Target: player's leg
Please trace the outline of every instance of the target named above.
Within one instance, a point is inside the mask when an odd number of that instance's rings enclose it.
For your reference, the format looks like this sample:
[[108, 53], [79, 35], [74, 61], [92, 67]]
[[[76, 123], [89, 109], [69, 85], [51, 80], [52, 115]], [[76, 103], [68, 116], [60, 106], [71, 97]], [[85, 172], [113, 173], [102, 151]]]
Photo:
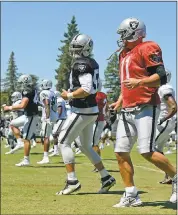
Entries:
[[[160, 169], [167, 173], [173, 180], [173, 195], [170, 200], [172, 202], [176, 201], [175, 190], [176, 183], [177, 179], [176, 174], [176, 170], [174, 167], [164, 155], [158, 152], [154, 151], [155, 145], [155, 133], [157, 121], [158, 111], [155, 107], [150, 106], [146, 106], [139, 114], [138, 113], [135, 119], [135, 124], [137, 129], [138, 135], [138, 148], [141, 155], [147, 160], [152, 163]], [[144, 124], [144, 129], [143, 127]]]
[[142, 204], [142, 203], [138, 195], [138, 192], [136, 186], [135, 188], [134, 179], [134, 170], [130, 155], [130, 152], [136, 140], [137, 132], [134, 123], [133, 124], [132, 114], [125, 113], [123, 112], [119, 119], [116, 136], [115, 152], [118, 163], [121, 176], [123, 180], [125, 186], [125, 190], [124, 194], [119, 203], [113, 206], [114, 207], [123, 207], [138, 206]]
[[39, 164], [47, 164], [49, 163], [49, 159], [48, 155], [50, 144], [50, 138], [49, 140], [51, 133], [52, 135], [52, 124], [50, 124], [44, 121], [42, 124], [42, 134], [44, 141], [44, 152], [43, 159], [40, 161], [36, 163]]
[[36, 115], [34, 116], [30, 116], [26, 118], [26, 121], [23, 128], [23, 134], [24, 150], [24, 159], [19, 163], [15, 165], [20, 167], [23, 166], [29, 166], [30, 164], [29, 156], [30, 152], [30, 150], [31, 146], [30, 141], [32, 138], [34, 133], [35, 133], [37, 126], [38, 121], [38, 117]]
[[[173, 124], [172, 120], [168, 120], [166, 121], [160, 125], [157, 125], [156, 133], [155, 144], [155, 151], [159, 152], [164, 155], [163, 150], [166, 144], [168, 139], [169, 139], [169, 135], [170, 133], [174, 128], [174, 122]], [[172, 180], [171, 179], [168, 175], [169, 174], [165, 173], [165, 176], [163, 180], [159, 182], [162, 184], [172, 184]]]
[[[99, 142], [101, 135], [103, 131], [104, 125], [104, 121], [99, 121], [95, 122], [95, 123], [93, 127], [94, 128], [93, 131], [93, 141], [92, 146], [94, 151], [100, 156], [101, 156], [101, 151], [99, 147]], [[97, 168], [96, 168], [92, 171], [94, 172], [98, 172]]]
[[106, 193], [116, 182], [114, 178], [109, 174], [105, 168], [99, 155], [93, 150], [92, 145], [91, 146], [92, 140], [93, 128], [94, 120], [90, 122], [89, 123], [84, 129], [80, 136], [81, 142], [81, 150], [88, 158], [98, 171], [101, 177], [101, 181], [102, 185], [98, 193]]

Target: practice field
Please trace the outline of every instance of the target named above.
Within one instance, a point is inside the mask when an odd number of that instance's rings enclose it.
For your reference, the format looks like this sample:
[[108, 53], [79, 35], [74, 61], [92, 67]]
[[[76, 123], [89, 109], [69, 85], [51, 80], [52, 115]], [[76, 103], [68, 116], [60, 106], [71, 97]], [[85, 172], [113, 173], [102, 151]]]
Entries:
[[[168, 214], [176, 214], [176, 204], [172, 204], [167, 201], [170, 199], [172, 185], [161, 185], [157, 182], [163, 179], [164, 174], [158, 169], [146, 161], [137, 153], [135, 147], [132, 153], [133, 162], [135, 167], [135, 181], [137, 186], [140, 191], [140, 197], [144, 203], [142, 207], [132, 208], [113, 208], [112, 205], [116, 204], [120, 199], [123, 193], [123, 185], [114, 155], [113, 151], [111, 146], [106, 146], [102, 152], [103, 161], [108, 171], [116, 178], [117, 182], [115, 186], [111, 188], [108, 194], [96, 194], [100, 187], [100, 177], [98, 173], [93, 173], [92, 171], [93, 167], [87, 158], [81, 154], [76, 156], [76, 170], [78, 178], [82, 185], [81, 190], [72, 195], [64, 196], [56, 196], [55, 193], [64, 187], [64, 183], [66, 179], [66, 172], [61, 157], [54, 157], [50, 159], [52, 163], [41, 166], [35, 163], [41, 160], [43, 156], [41, 144], [31, 150], [31, 167], [16, 167], [14, 163], [18, 163], [23, 156], [23, 151], [21, 150], [13, 155], [3, 155], [7, 149], [4, 149], [4, 144], [2, 144], [1, 149], [1, 214]], [[176, 163], [176, 154], [167, 155], [175, 165]]]

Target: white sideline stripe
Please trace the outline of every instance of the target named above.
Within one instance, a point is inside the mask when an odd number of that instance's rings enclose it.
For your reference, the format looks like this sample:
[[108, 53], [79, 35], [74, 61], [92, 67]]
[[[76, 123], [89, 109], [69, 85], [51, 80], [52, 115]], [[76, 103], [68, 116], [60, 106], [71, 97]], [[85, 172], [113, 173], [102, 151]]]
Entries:
[[[141, 168], [146, 170], [153, 171], [155, 172], [164, 174], [164, 172], [160, 170], [158, 170], [151, 168], [138, 165], [134, 165], [134, 167]], [[91, 165], [92, 167], [92, 163], [89, 163], [85, 162], [81, 164]], [[110, 164], [114, 162], [115, 164], [115, 161], [107, 161], [106, 165], [107, 164], [109, 164], [110, 162]]]

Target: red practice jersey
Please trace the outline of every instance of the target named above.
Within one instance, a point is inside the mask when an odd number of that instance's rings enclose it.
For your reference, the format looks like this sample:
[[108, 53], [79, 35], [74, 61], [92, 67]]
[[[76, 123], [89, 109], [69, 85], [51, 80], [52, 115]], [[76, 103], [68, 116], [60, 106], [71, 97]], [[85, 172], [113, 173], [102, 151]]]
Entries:
[[127, 79], [131, 78], [142, 79], [148, 77], [149, 75], [146, 68], [159, 65], [163, 65], [162, 54], [162, 52], [159, 46], [154, 42], [150, 41], [146, 41], [138, 45], [134, 48], [131, 51], [127, 52], [124, 50], [120, 53], [119, 58], [119, 68], [121, 84], [121, 90], [123, 98], [123, 102], [122, 106], [123, 108], [130, 107], [134, 107], [141, 104], [147, 104], [156, 105], [160, 103], [160, 100], [157, 92], [159, 88], [151, 87], [139, 86], [133, 89], [130, 89], [126, 88], [122, 82]]
[[97, 106], [98, 104], [99, 114], [97, 120], [98, 121], [104, 121], [104, 117], [105, 117], [104, 111], [107, 101], [107, 95], [105, 93], [101, 92], [97, 92], [96, 98]]

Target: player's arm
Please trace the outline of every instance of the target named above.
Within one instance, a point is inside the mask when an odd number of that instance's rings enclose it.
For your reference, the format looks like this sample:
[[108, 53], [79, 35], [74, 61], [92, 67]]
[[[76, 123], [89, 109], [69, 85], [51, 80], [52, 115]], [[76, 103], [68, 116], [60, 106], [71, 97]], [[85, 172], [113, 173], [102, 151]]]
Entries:
[[45, 110], [46, 118], [49, 119], [50, 115], [50, 100], [46, 98], [42, 100], [44, 101], [43, 102]]
[[21, 103], [20, 104], [16, 104], [11, 106], [4, 106], [4, 111], [7, 111], [18, 110], [26, 108], [27, 104], [28, 106], [29, 98], [25, 97], [21, 100]]
[[93, 84], [93, 82], [92, 75], [89, 73], [85, 73], [79, 76], [79, 80], [81, 87], [71, 93], [69, 93], [66, 91], [64, 89], [61, 95], [62, 98], [66, 100], [74, 98], [84, 98], [90, 95], [91, 93], [92, 88]]
[[164, 96], [164, 99], [168, 107], [168, 113], [166, 117], [162, 119], [161, 118], [160, 124], [161, 124], [165, 121], [169, 119], [177, 113], [177, 104], [173, 96], [171, 95], [173, 94], [168, 94]]

